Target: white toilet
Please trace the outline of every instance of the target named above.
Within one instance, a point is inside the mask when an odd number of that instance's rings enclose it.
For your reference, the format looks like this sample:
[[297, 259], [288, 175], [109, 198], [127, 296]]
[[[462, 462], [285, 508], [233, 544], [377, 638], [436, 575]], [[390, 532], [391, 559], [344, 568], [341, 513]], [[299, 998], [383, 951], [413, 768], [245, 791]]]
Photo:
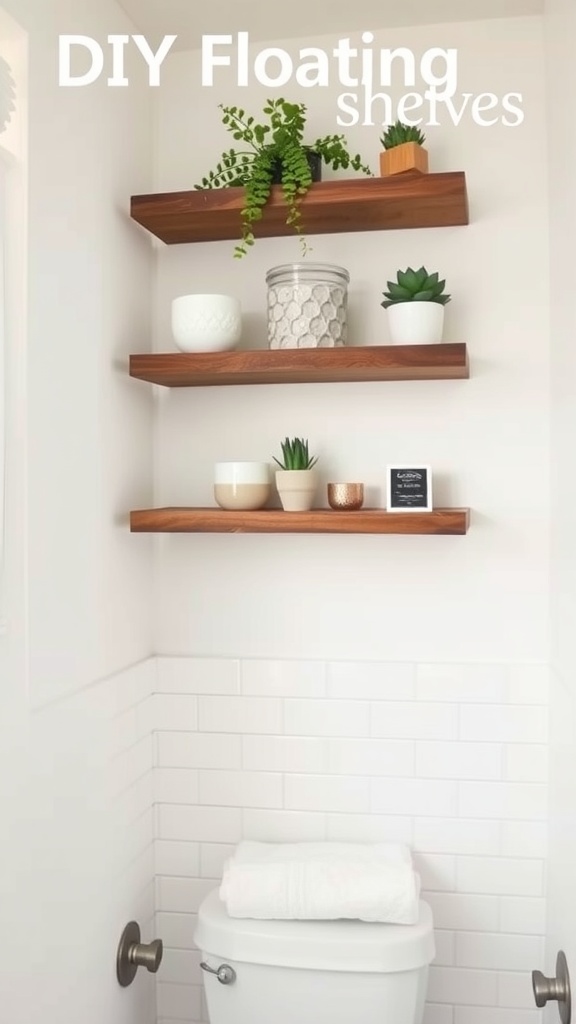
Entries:
[[205, 991], [211, 1024], [377, 1024], [421, 1024], [427, 984], [428, 967], [435, 954], [432, 914], [429, 905], [420, 900], [418, 924], [412, 925], [370, 923], [354, 920], [322, 921], [292, 921], [237, 919], [229, 917], [216, 889], [209, 893], [200, 906], [194, 940], [202, 953]]

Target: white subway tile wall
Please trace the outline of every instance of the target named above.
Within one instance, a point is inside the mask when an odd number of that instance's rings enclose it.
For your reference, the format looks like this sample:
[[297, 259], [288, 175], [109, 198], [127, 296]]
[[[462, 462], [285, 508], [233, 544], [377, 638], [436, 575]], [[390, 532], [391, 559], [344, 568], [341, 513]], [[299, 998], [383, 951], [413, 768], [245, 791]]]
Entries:
[[165, 940], [165, 960], [157, 984], [158, 1024], [208, 1024], [198, 953], [192, 940], [198, 906], [205, 894], [219, 883], [224, 862], [240, 840], [287, 841], [327, 840], [407, 843], [412, 848], [424, 895], [433, 908], [438, 950], [431, 969], [424, 1024], [539, 1024], [542, 1014], [533, 1007], [529, 972], [544, 961], [548, 667], [538, 664], [405, 664], [158, 657], [157, 690], [152, 706], [155, 760], [157, 933]]

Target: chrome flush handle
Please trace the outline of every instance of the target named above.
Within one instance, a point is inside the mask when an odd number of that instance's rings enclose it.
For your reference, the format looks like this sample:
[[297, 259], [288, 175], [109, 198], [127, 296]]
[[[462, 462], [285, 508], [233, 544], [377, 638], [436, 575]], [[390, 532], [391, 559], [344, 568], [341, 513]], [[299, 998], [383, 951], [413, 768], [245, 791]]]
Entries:
[[219, 982], [224, 985], [232, 984], [236, 979], [236, 971], [229, 964], [221, 964], [217, 969], [210, 966], [205, 962], [201, 962], [200, 965], [201, 969], [216, 976]]

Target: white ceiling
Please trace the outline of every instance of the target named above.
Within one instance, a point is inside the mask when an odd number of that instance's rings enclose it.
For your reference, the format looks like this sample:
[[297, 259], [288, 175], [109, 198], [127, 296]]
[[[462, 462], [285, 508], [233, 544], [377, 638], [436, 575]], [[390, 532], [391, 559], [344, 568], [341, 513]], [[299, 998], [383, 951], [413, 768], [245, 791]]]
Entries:
[[284, 4], [271, 0], [213, 0], [205, 3], [200, 0], [117, 0], [132, 19], [136, 30], [146, 36], [150, 45], [159, 44], [165, 34], [174, 34], [178, 37], [171, 49], [199, 49], [203, 34], [234, 34], [239, 31], [248, 31], [253, 40], [297, 38], [359, 30], [373, 30], [389, 27], [518, 16], [543, 13], [544, 0], [353, 0], [289, 0]]

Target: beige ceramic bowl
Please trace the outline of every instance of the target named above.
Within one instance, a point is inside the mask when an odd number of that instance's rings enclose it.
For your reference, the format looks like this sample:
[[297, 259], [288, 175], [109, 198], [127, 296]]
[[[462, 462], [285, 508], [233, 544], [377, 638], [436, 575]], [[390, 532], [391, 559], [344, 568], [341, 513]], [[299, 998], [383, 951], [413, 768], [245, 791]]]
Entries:
[[270, 464], [262, 462], [224, 462], [215, 464], [214, 483], [214, 495], [216, 502], [221, 508], [229, 510], [254, 510], [262, 508], [270, 498], [272, 487], [270, 469]]

